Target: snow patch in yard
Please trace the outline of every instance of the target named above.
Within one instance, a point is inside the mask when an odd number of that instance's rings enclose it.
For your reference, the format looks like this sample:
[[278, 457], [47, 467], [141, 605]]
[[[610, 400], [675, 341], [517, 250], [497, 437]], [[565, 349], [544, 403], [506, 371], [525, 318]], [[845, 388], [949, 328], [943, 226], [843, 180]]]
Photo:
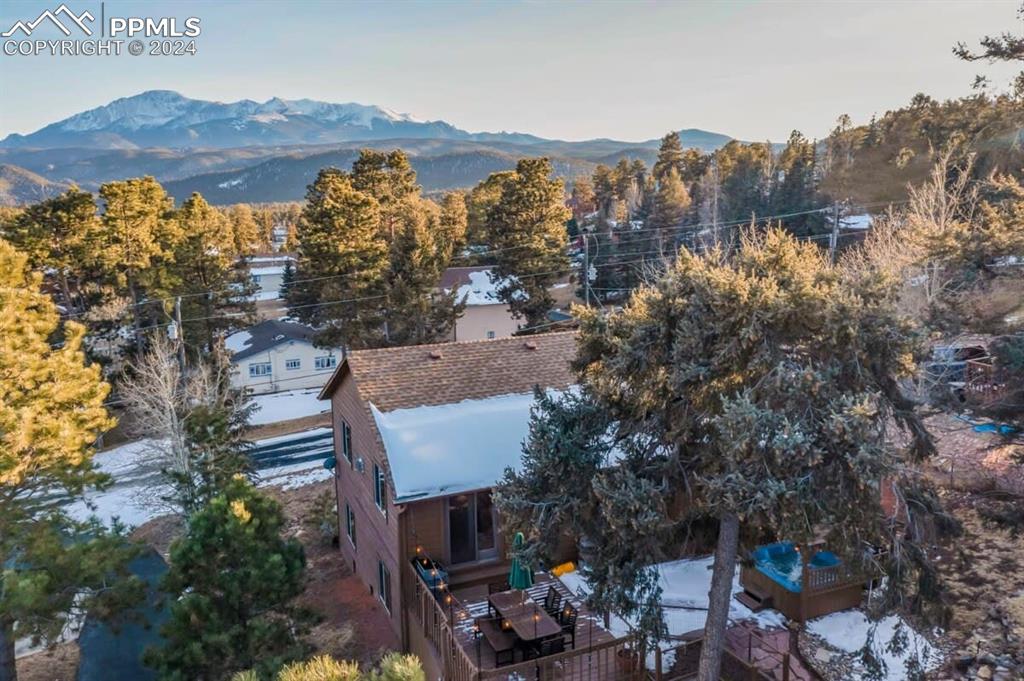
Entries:
[[258, 408], [250, 417], [249, 425], [261, 425], [301, 418], [322, 413], [328, 410], [329, 403], [318, 400], [319, 388], [309, 390], [294, 390], [285, 392], [256, 395], [252, 397], [252, 401]]
[[[807, 627], [809, 632], [819, 637], [832, 646], [846, 653], [855, 653], [863, 649], [874, 627], [874, 633], [871, 648], [876, 658], [885, 663], [886, 670], [882, 678], [888, 681], [901, 681], [907, 678], [907, 661], [916, 658], [925, 671], [936, 668], [942, 660], [941, 653], [901, 618], [895, 615], [890, 615], [872, 623], [861, 610], [848, 610], [831, 614], [808, 622]], [[890, 651], [890, 643], [899, 628], [906, 639], [906, 646], [899, 652]], [[868, 678], [857, 662], [854, 679]]]
[[[679, 560], [657, 564], [662, 592], [661, 600], [663, 616], [670, 635], [680, 636], [689, 632], [703, 629], [707, 615], [713, 558], [709, 557]], [[731, 597], [729, 615], [732, 621], [749, 620], [764, 628], [785, 626], [786, 619], [775, 610], [765, 610], [757, 614]], [[580, 573], [576, 571], [559, 577], [567, 587], [575, 593], [589, 594], [591, 589]], [[619, 637], [629, 632], [629, 624], [613, 616], [611, 624], [612, 633]], [[739, 565], [737, 567], [732, 586], [733, 596], [743, 590], [739, 583]]]

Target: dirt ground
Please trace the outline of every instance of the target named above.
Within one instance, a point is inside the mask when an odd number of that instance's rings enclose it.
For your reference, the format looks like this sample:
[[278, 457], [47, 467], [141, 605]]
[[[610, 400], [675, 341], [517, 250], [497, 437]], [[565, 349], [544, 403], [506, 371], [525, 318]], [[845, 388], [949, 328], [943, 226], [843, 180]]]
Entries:
[[331, 426], [331, 416], [328, 412], [295, 419], [251, 427], [247, 431], [247, 439], [252, 441], [300, 432], [311, 428]]
[[50, 650], [41, 652], [18, 659], [16, 663], [17, 672], [19, 681], [74, 681], [77, 673], [79, 658], [79, 648], [76, 641], [59, 644]]

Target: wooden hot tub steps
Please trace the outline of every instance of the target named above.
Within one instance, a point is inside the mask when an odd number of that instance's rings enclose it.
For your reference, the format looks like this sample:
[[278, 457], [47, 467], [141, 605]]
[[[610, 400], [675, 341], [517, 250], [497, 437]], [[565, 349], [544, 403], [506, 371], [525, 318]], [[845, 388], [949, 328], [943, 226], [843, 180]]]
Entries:
[[770, 595], [765, 595], [748, 588], [741, 592], [735, 595], [736, 600], [744, 605], [754, 612], [758, 612], [772, 606], [772, 599]]

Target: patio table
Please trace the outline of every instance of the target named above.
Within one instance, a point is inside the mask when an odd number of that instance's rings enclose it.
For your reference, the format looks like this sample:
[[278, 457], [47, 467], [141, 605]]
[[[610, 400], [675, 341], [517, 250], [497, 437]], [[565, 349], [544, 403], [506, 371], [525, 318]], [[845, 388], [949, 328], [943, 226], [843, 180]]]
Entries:
[[561, 634], [561, 625], [557, 622], [539, 605], [528, 596], [524, 591], [511, 590], [492, 594], [489, 598], [490, 605], [502, 619], [503, 627], [511, 628], [520, 639], [525, 642], [534, 642]]

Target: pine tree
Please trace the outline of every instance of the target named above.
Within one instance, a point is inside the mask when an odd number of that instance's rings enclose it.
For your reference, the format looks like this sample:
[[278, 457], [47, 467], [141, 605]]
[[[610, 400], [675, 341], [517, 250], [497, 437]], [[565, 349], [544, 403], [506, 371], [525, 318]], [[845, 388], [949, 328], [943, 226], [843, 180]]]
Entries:
[[458, 257], [466, 245], [468, 217], [465, 194], [458, 192], [450, 192], [445, 194], [440, 205], [440, 212], [438, 218], [438, 233], [437, 238], [439, 255], [446, 266], [453, 258]]
[[547, 158], [519, 160], [514, 176], [504, 183], [500, 199], [488, 213], [487, 230], [495, 251], [495, 266], [491, 276], [502, 283], [498, 291], [499, 298], [508, 305], [514, 316], [526, 319], [528, 328], [542, 323], [554, 303], [548, 288], [569, 270], [566, 223], [571, 214], [564, 204], [564, 183], [559, 179], [551, 179], [552, 167]]
[[268, 246], [254, 215], [252, 208], [247, 204], [236, 204], [226, 209], [226, 217], [230, 221], [234, 244], [234, 252], [241, 256], [248, 256]]
[[593, 183], [586, 177], [579, 177], [574, 182], [571, 195], [573, 200], [573, 218], [581, 225], [585, 217], [596, 210], [596, 196]]
[[[684, 250], [658, 284], [639, 289], [622, 312], [606, 316], [582, 309], [579, 351], [575, 363], [580, 397], [540, 403], [533, 417], [521, 472], [509, 471], [495, 496], [508, 531], [526, 531], [539, 557], [551, 551], [551, 539], [568, 533], [586, 546], [587, 572], [598, 607], [631, 614], [648, 641], [662, 634], [656, 574], [648, 565], [674, 557], [678, 542], [695, 520], [712, 518], [719, 529], [698, 679], [717, 681], [738, 551], [767, 535], [800, 543], [821, 539], [855, 570], [867, 566], [863, 546], [893, 547], [887, 567], [889, 596], [914, 590], [917, 606], [935, 585], [912, 529], [903, 534], [888, 522], [880, 504], [882, 479], [902, 490], [904, 464], [931, 453], [931, 441], [912, 405], [900, 394], [898, 380], [912, 374], [915, 339], [910, 325], [894, 310], [892, 290], [877, 277], [847, 277], [830, 265], [814, 244], [802, 244], [778, 228], [761, 234], [747, 233], [730, 260], [715, 252], [700, 257]], [[897, 451], [884, 439], [887, 424], [905, 427], [911, 446]], [[618, 448], [617, 466], [602, 459], [610, 441]], [[925, 511], [913, 507], [909, 526]]]
[[72, 312], [82, 311], [83, 307], [80, 295], [83, 281], [89, 275], [89, 268], [99, 262], [101, 250], [101, 231], [92, 194], [73, 187], [63, 194], [29, 206], [12, 222], [8, 237], [11, 243], [28, 256], [31, 266], [36, 269], [52, 271], [59, 286], [63, 305]]
[[[793, 131], [778, 160], [778, 166], [782, 179], [778, 181], [772, 195], [772, 211], [776, 214], [810, 211], [820, 207], [817, 186], [815, 145], [798, 131]], [[784, 223], [794, 234], [807, 235], [822, 232], [824, 225], [824, 220], [820, 213], [787, 217]]]
[[170, 619], [161, 629], [164, 645], [146, 650], [145, 662], [156, 670], [160, 681], [212, 681], [226, 678], [237, 671], [253, 669], [266, 678], [287, 662], [300, 658], [306, 650], [295, 635], [302, 630], [306, 618], [289, 604], [303, 589], [305, 558], [299, 541], [283, 539], [284, 517], [279, 504], [243, 479], [236, 479], [219, 495], [190, 517], [186, 534], [171, 545], [170, 568], [161, 585], [172, 598]]
[[650, 219], [650, 227], [656, 231], [657, 242], [656, 247], [659, 253], [663, 255], [674, 250], [674, 245], [679, 233], [679, 229], [683, 224], [691, 201], [688, 193], [680, 178], [677, 170], [673, 167], [667, 170], [660, 180], [654, 200], [653, 212]]
[[40, 290], [41, 276], [27, 274], [27, 257], [0, 239], [0, 420], [0, 588], [0, 681], [16, 681], [14, 645], [17, 638], [36, 637], [48, 642], [55, 641], [74, 610], [108, 614], [140, 595], [139, 581], [127, 578], [126, 565], [135, 552], [117, 525], [110, 532], [96, 522], [76, 523], [51, 502], [53, 493], [58, 490], [76, 499], [85, 489], [107, 483], [107, 478], [94, 468], [92, 446], [100, 434], [114, 425], [103, 403], [109, 392], [96, 365], [86, 365], [82, 347], [84, 328], [70, 321], [62, 327], [54, 303]]
[[103, 184], [98, 192], [103, 202], [103, 253], [105, 271], [118, 288], [127, 292], [131, 300], [135, 347], [138, 354], [143, 348], [142, 326], [146, 311], [143, 304], [147, 284], [162, 281], [166, 264], [172, 257], [173, 248], [179, 237], [176, 225], [172, 218], [173, 201], [154, 178], [150, 176]]
[[390, 242], [389, 267], [385, 308], [385, 345], [409, 345], [436, 342], [448, 337], [463, 307], [455, 300], [454, 293], [445, 293], [439, 289], [440, 278], [449, 260], [449, 248], [443, 240], [445, 236], [439, 225], [440, 211], [434, 204], [414, 194], [387, 208], [393, 218], [392, 237]]
[[181, 295], [182, 318], [189, 321], [184, 322], [184, 338], [188, 347], [199, 353], [212, 353], [217, 338], [236, 329], [248, 327], [255, 322], [255, 305], [250, 297], [255, 289], [244, 262], [239, 259], [236, 249], [236, 236], [232, 231], [230, 221], [219, 211], [207, 203], [199, 193], [193, 193], [174, 214], [181, 234], [174, 248], [174, 257], [167, 289]]
[[612, 207], [615, 197], [615, 187], [612, 169], [605, 165], [600, 164], [595, 168], [592, 179], [595, 200], [597, 209], [600, 213], [599, 220], [607, 221], [613, 218], [613, 211]]
[[302, 277], [288, 290], [286, 299], [289, 315], [320, 330], [316, 341], [322, 345], [373, 346], [379, 343], [382, 333], [381, 307], [385, 293], [384, 278], [388, 268], [388, 246], [380, 231], [380, 206], [376, 199], [355, 189], [349, 176], [336, 168], [324, 168], [308, 190], [298, 229], [299, 236], [298, 267]]
[[678, 132], [671, 131], [662, 138], [656, 162], [653, 168], [653, 175], [659, 183], [673, 168], [681, 178], [685, 172], [684, 163], [684, 154]]
[[490, 238], [487, 232], [487, 215], [500, 198], [505, 183], [514, 176], [514, 171], [502, 171], [491, 174], [471, 191], [467, 199], [467, 242], [472, 245], [490, 245]]

